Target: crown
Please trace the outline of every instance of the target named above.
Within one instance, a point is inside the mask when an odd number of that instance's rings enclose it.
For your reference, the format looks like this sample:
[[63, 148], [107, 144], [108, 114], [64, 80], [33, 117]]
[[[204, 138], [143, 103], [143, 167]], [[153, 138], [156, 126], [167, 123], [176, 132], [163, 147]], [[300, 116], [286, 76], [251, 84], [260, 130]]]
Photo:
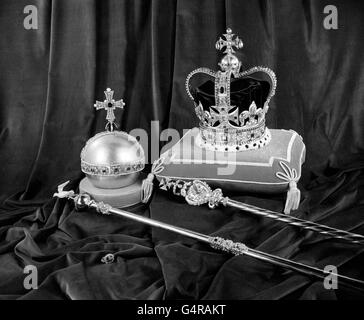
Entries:
[[[197, 143], [204, 148], [221, 151], [240, 151], [260, 148], [268, 144], [271, 138], [269, 130], [265, 124], [265, 116], [269, 108], [268, 102], [274, 96], [277, 84], [275, 73], [269, 68], [258, 66], [241, 72], [241, 63], [235, 54], [234, 48], [239, 49], [243, 47], [243, 41], [228, 28], [223, 36], [224, 40], [220, 37], [216, 44], [216, 50], [224, 50], [224, 55], [219, 64], [221, 70], [216, 71], [206, 68], [197, 68], [186, 77], [186, 89], [188, 96], [195, 102], [195, 112], [200, 121], [200, 132], [197, 139]], [[191, 92], [191, 78], [198, 74], [204, 74], [214, 78], [214, 85], [206, 83]], [[233, 98], [234, 90], [241, 88]]]

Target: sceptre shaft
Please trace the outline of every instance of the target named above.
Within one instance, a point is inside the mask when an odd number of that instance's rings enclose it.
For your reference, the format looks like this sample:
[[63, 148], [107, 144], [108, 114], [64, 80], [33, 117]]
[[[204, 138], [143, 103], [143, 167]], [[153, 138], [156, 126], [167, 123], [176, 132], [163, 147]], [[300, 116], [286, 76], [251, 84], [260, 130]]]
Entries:
[[[103, 202], [98, 202], [94, 200], [87, 193], [79, 194], [75, 194], [73, 190], [65, 191], [63, 189], [67, 182], [58, 187], [58, 192], [54, 194], [54, 197], [72, 199], [77, 209], [90, 208], [96, 209], [97, 212], [105, 215], [114, 214], [155, 227], [170, 231], [175, 233], [201, 241], [210, 245], [212, 248], [230, 253], [236, 256], [241, 255], [246, 255], [282, 267], [295, 271], [308, 276], [313, 276], [320, 279], [324, 279], [328, 276], [328, 272], [318, 268], [273, 255], [257, 250], [248, 247], [242, 243], [214, 236], [210, 236], [183, 228], [166, 223], [153, 219], [145, 217], [123, 210], [115, 208]], [[338, 283], [359, 289], [364, 291], [364, 281], [335, 273], [330, 273], [331, 276], [337, 277]]]
[[356, 244], [364, 245], [364, 236], [362, 235], [335, 228], [313, 222], [288, 215], [261, 208], [234, 200], [224, 196], [221, 189], [212, 190], [206, 182], [198, 180], [190, 181], [168, 179], [163, 177], [160, 184], [160, 188], [164, 190], [171, 190], [176, 195], [184, 197], [188, 204], [198, 206], [206, 203], [212, 209], [221, 204], [228, 207], [232, 207], [258, 215], [276, 220], [294, 226], [319, 233], [325, 236], [350, 242]]

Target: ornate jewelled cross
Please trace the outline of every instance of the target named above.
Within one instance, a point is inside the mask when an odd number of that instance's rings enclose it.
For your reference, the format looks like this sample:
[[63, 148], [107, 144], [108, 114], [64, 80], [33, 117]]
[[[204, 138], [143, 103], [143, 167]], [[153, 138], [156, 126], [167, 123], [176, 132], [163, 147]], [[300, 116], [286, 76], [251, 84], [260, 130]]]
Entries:
[[238, 109], [233, 110], [235, 111], [230, 112], [230, 110], [235, 107], [233, 106], [226, 106], [226, 108], [221, 108], [221, 106], [218, 108], [214, 107], [218, 110], [218, 113], [213, 110], [215, 109], [211, 108], [210, 109], [211, 121], [211, 125], [213, 125], [218, 121], [220, 122], [219, 123], [218, 127], [222, 127], [225, 128], [229, 126], [229, 121], [233, 122], [238, 125]]
[[234, 35], [235, 35], [229, 27], [226, 31], [227, 33], [222, 35], [224, 36], [226, 40], [225, 40], [220, 37], [218, 41], [216, 43], [216, 49], [218, 50], [222, 50], [225, 46], [226, 48], [224, 52], [225, 53], [230, 54], [235, 52], [233, 48], [234, 47], [238, 48], [236, 49], [240, 49], [243, 47], [243, 43], [241, 39], [238, 36], [233, 39]]
[[112, 130], [113, 132], [113, 126], [117, 127], [118, 126], [114, 123], [115, 119], [114, 110], [117, 108], [123, 109], [125, 105], [123, 99], [116, 101], [113, 98], [114, 91], [109, 88], [108, 87], [104, 93], [106, 98], [103, 102], [97, 101], [93, 106], [97, 109], [95, 110], [103, 109], [107, 110], [106, 120], [108, 121], [105, 128], [109, 128], [111, 132]]

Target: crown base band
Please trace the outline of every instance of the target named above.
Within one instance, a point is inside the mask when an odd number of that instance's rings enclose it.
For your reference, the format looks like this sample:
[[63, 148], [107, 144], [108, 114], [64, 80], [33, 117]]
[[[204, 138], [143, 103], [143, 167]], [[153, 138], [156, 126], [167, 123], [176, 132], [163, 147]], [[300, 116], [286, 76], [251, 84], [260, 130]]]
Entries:
[[[216, 129], [212, 129], [211, 127], [200, 127], [200, 131], [196, 139], [196, 142], [199, 147], [212, 151], [231, 152], [238, 152], [257, 149], [261, 148], [269, 144], [271, 138], [271, 134], [268, 128], [263, 125], [259, 130], [254, 130], [254, 137], [246, 138], [239, 132], [230, 129], [225, 132], [225, 135], [220, 135], [222, 134], [216, 132]], [[226, 140], [223, 140], [225, 136]]]

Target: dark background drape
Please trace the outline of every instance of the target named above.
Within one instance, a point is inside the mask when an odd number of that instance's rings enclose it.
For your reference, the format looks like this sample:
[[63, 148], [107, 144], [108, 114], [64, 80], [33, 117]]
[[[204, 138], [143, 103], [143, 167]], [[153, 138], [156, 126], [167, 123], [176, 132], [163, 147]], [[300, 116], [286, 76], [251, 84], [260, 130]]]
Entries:
[[[93, 102], [102, 99], [105, 87], [114, 89], [116, 98], [123, 97], [126, 104], [123, 114], [117, 110], [117, 119], [125, 131], [143, 127], [150, 135], [166, 128], [184, 129], [196, 126], [197, 122], [184, 88], [185, 77], [194, 68], [204, 66], [216, 69], [219, 56], [214, 47], [216, 39], [229, 27], [243, 39], [244, 47], [240, 55], [244, 69], [256, 65], [268, 66], [277, 73], [278, 87], [267, 117], [268, 127], [293, 129], [303, 136], [308, 151], [302, 177], [303, 202], [297, 215], [363, 234], [364, 208], [364, 74], [363, 69], [364, 1], [334, 1], [203, 0], [107, 1], [85, 0], [61, 1], [29, 0], [2, 0], [0, 4], [0, 251], [0, 297], [5, 298], [139, 298], [341, 298], [364, 297], [356, 291], [326, 291], [320, 283], [247, 258], [230, 258], [214, 252], [195, 242], [115, 218], [97, 217], [88, 213], [77, 213], [63, 201], [49, 200], [57, 185], [66, 180], [73, 180], [75, 188], [81, 176], [79, 154], [87, 139], [104, 128], [104, 113], [94, 111]], [[149, 208], [140, 206], [134, 211], [199, 231], [227, 236], [269, 252], [321, 267], [330, 264], [340, 266], [342, 272], [364, 279], [362, 248], [324, 239], [231, 210], [217, 210], [213, 213], [203, 208], [193, 208], [157, 193]], [[282, 211], [284, 196], [236, 195], [237, 199]], [[40, 289], [29, 292], [22, 287], [23, 269], [28, 263], [39, 267]], [[328, 3], [338, 7], [338, 30], [325, 30], [323, 9]], [[25, 6], [30, 4], [38, 7], [38, 30], [26, 30], [23, 25]], [[117, 264], [106, 265], [100, 264], [100, 257], [109, 251], [118, 254]], [[158, 126], [151, 127], [151, 120], [159, 120]]]

